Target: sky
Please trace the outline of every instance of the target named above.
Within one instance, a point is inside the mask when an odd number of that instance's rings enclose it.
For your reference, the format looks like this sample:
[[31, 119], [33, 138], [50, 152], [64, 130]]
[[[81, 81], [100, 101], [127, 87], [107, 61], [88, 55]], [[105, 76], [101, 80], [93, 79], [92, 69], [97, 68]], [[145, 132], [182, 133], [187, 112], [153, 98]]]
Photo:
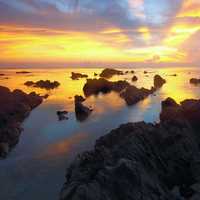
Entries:
[[74, 63], [84, 64], [121, 63], [130, 63], [146, 65], [198, 65], [200, 61], [200, 0], [0, 0], [0, 66], [29, 64], [36, 65], [40, 64], [45, 66]]

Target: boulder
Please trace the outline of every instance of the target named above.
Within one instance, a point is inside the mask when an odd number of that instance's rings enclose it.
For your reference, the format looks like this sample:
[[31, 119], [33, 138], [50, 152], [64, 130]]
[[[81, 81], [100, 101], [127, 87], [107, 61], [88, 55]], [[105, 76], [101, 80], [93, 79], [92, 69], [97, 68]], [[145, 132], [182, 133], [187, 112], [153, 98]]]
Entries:
[[138, 80], [137, 76], [134, 75], [132, 78], [133, 83], [134, 82]]

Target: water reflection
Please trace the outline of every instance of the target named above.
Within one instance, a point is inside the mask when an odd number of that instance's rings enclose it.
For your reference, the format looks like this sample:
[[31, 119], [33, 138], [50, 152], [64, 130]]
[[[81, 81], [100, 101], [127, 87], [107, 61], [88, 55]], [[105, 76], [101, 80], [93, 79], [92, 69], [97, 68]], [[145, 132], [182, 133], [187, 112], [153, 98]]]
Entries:
[[[0, 70], [0, 73], [4, 73], [10, 79], [0, 79], [0, 85], [7, 86], [12, 90], [18, 88], [28, 93], [34, 91], [43, 95], [47, 93], [51, 96], [41, 105], [33, 111], [23, 124], [24, 130], [20, 138], [20, 142], [13, 150], [7, 159], [0, 162], [0, 182], [3, 187], [0, 187], [0, 199], [19, 200], [41, 200], [46, 199], [50, 200], [57, 199], [60, 189], [64, 181], [64, 176], [65, 170], [69, 162], [78, 153], [84, 150], [91, 149], [96, 139], [112, 129], [117, 127], [122, 123], [138, 121], [154, 122], [159, 120], [160, 102], [165, 98], [169, 96], [179, 102], [187, 98], [200, 98], [199, 87], [194, 86], [189, 84], [189, 79], [193, 77], [200, 77], [200, 71], [197, 69], [183, 69], [179, 68], [159, 69], [135, 69], [135, 74], [138, 78], [137, 82], [131, 82], [133, 74], [129, 73], [125, 75], [115, 76], [110, 79], [114, 81], [127, 79], [130, 83], [139, 87], [145, 87], [150, 89], [153, 84], [153, 76], [157, 73], [167, 80], [167, 83], [153, 95], [133, 106], [127, 107], [123, 99], [120, 98], [118, 94], [114, 92], [105, 95], [91, 96], [83, 103], [95, 109], [85, 122], [77, 122], [74, 111], [74, 95], [83, 95], [82, 88], [87, 79], [82, 79], [74, 81], [70, 78], [72, 71], [88, 74], [89, 78], [94, 78], [94, 72], [99, 74], [102, 69], [80, 69], [53, 69], [46, 71], [46, 69], [37, 69], [31, 70], [32, 74], [16, 74], [16, 70]], [[23, 82], [30, 81], [46, 80], [57, 81], [61, 83], [60, 87], [54, 90], [47, 91], [43, 89], [25, 87]], [[69, 120], [59, 121], [56, 114], [57, 110], [68, 110], [68, 114]], [[147, 74], [148, 78], [144, 73], [144, 70], [152, 72]], [[168, 76], [176, 73], [178, 76]], [[30, 69], [24, 69], [24, 71], [30, 71]]]

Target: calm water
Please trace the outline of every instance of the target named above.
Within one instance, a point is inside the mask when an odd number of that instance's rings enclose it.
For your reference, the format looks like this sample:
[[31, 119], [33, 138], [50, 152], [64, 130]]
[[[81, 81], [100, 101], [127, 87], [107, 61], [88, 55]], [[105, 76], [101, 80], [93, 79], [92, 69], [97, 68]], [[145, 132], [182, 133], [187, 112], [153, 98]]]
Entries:
[[[200, 98], [200, 87], [194, 86], [189, 84], [189, 79], [193, 77], [200, 78], [200, 70], [191, 68], [147, 69], [146, 70], [151, 72], [147, 76], [143, 73], [144, 69], [135, 69], [137, 75], [139, 79], [138, 82], [134, 83], [137, 87], [143, 87], [150, 88], [153, 84], [153, 75], [159, 74], [168, 81], [155, 95], [150, 96], [143, 101], [131, 107], [127, 107], [122, 99], [116, 93], [112, 93], [105, 95], [100, 95], [97, 97], [91, 97], [86, 100], [85, 104], [94, 108], [94, 110], [90, 117], [84, 122], [78, 122], [75, 117], [74, 111], [73, 96], [77, 94], [83, 95], [82, 89], [86, 80], [82, 79], [77, 81], [71, 81], [70, 76], [72, 71], [76, 72], [87, 73], [92, 79], [94, 72], [98, 73], [103, 69], [85, 69], [52, 69], [47, 71], [44, 69], [37, 69], [31, 70], [32, 74], [16, 74], [15, 72], [21, 70], [0, 70], [0, 73], [5, 73], [8, 78], [0, 77], [0, 85], [7, 86], [12, 90], [17, 88], [27, 92], [35, 91], [41, 94], [50, 94], [49, 98], [32, 112], [30, 116], [23, 123], [24, 130], [21, 136], [20, 141], [10, 154], [7, 159], [0, 161], [0, 199], [5, 200], [53, 200], [58, 199], [59, 192], [64, 182], [66, 168], [75, 155], [85, 150], [92, 149], [94, 143], [97, 138], [123, 123], [130, 122], [134, 122], [143, 120], [147, 122], [155, 122], [159, 120], [160, 106], [160, 102], [167, 97], [172, 97], [178, 102], [188, 98]], [[61, 85], [58, 89], [49, 91], [24, 86], [23, 83], [28, 80], [36, 81], [41, 79], [45, 80], [47, 79], [60, 81]], [[65, 110], [69, 111], [69, 120], [58, 121], [56, 113], [59, 110]], [[132, 74], [116, 76], [110, 80], [127, 80], [131, 82]], [[178, 77], [169, 76], [176, 73]], [[125, 71], [129, 69], [122, 69]]]

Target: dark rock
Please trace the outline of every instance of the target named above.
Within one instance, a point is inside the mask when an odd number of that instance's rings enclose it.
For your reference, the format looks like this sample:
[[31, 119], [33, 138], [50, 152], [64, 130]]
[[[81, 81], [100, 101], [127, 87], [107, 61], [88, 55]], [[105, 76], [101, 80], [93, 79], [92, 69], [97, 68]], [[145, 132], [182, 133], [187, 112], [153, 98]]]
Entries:
[[87, 81], [83, 88], [83, 89], [85, 96], [96, 95], [100, 93], [100, 92], [105, 93], [109, 93], [107, 92], [114, 91], [119, 92], [126, 88], [126, 87], [130, 85], [127, 81], [120, 81], [112, 82], [102, 78], [98, 79], [87, 79]]
[[76, 95], [74, 98], [75, 106], [75, 112], [77, 120], [82, 121], [86, 120], [91, 113], [92, 111], [93, 110], [87, 107], [88, 106], [83, 105], [83, 103], [85, 100], [86, 99], [81, 96]]
[[150, 90], [144, 88], [138, 89], [137, 87], [133, 86], [128, 86], [127, 88], [120, 93], [120, 97], [121, 97], [126, 101], [127, 105], [131, 105], [135, 104], [140, 101], [144, 99], [148, 96], [154, 92], [155, 92], [155, 89], [153, 88]]
[[101, 73], [100, 76], [100, 77], [105, 78], [110, 78], [115, 75], [123, 75], [123, 71], [118, 70], [109, 68], [104, 69]]
[[97, 76], [99, 74], [95, 73], [94, 72], [94, 76]]
[[145, 71], [144, 70], [144, 74], [147, 74], [149, 72]]
[[190, 83], [195, 85], [200, 84], [200, 79], [192, 78], [191, 80], [190, 78]]
[[26, 71], [20, 71], [16, 72], [16, 74], [30, 74], [32, 72]]
[[133, 76], [132, 79], [133, 83], [134, 82], [138, 80], [137, 76]]
[[5, 74], [1, 73], [0, 72], [0, 76], [5, 76]]
[[166, 82], [165, 78], [164, 80], [160, 75], [155, 75], [154, 78], [154, 87], [157, 88], [157, 89], [162, 87]]
[[[114, 130], [97, 140], [94, 150], [80, 154], [67, 170], [66, 181], [61, 193], [60, 200], [101, 200], [105, 199], [114, 200], [139, 200], [143, 199], [148, 200], [177, 200], [177, 196], [172, 189], [175, 187], [180, 188], [181, 199], [191, 197], [194, 193], [194, 189], [190, 189], [193, 185], [199, 183], [200, 179], [200, 165], [199, 161], [200, 159], [199, 146], [195, 136], [194, 131], [191, 126], [183, 121], [163, 121], [159, 124], [149, 124], [142, 122], [125, 124]], [[175, 102], [170, 99], [168, 99], [164, 106], [176, 106]]]
[[71, 75], [71, 79], [74, 80], [79, 80], [79, 78], [87, 78], [88, 76], [89, 75], [78, 73], [72, 72]]
[[60, 86], [60, 83], [56, 81], [50, 82], [52, 81], [48, 80], [43, 81], [45, 80], [41, 80], [36, 82], [30, 81], [28, 81], [23, 84], [29, 87], [35, 87], [45, 89], [47, 90], [54, 89]]
[[172, 76], [176, 77], [178, 75], [176, 74], [172, 74], [169, 76]]
[[59, 121], [66, 120], [69, 118], [66, 116], [68, 113], [68, 111], [57, 111], [57, 113]]
[[134, 74], [136, 72], [133, 70], [131, 70], [131, 73]]
[[8, 88], [1, 86], [0, 87], [0, 97], [1, 95], [0, 102], [0, 145], [0, 156], [1, 156], [5, 157], [12, 147], [18, 142], [20, 134], [22, 130], [20, 125], [26, 117], [30, 114], [31, 110], [38, 106], [38, 105], [42, 103], [43, 99], [42, 97], [38, 95], [34, 92], [27, 94], [20, 90], [14, 90], [12, 93]]

